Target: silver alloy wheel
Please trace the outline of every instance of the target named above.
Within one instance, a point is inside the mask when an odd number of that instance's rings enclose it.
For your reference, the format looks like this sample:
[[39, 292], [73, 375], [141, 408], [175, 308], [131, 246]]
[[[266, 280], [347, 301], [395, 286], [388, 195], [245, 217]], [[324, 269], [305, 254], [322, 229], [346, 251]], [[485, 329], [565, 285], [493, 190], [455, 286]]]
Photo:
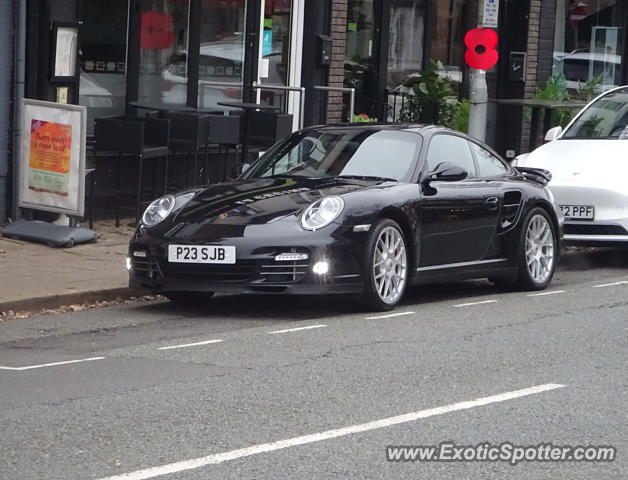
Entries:
[[551, 226], [545, 216], [536, 213], [529, 222], [526, 237], [525, 253], [528, 271], [535, 282], [541, 284], [545, 282], [552, 273], [554, 261], [554, 238]]
[[375, 246], [373, 257], [373, 275], [376, 290], [381, 300], [387, 304], [392, 304], [396, 302], [404, 291], [407, 275], [407, 257], [404, 239], [401, 233], [395, 228], [391, 226], [387, 226], [380, 233]]

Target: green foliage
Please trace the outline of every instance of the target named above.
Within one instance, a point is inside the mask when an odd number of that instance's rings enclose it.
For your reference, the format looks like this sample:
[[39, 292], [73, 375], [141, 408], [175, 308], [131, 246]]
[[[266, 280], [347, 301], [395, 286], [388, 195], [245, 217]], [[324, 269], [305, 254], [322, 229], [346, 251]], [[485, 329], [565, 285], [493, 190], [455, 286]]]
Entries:
[[600, 74], [585, 82], [580, 84], [576, 95], [579, 100], [590, 102], [598, 94], [601, 86], [603, 82], [603, 75]]
[[405, 104], [401, 114], [402, 121], [426, 123], [441, 123], [451, 115], [450, 108], [446, 100], [455, 94], [455, 89], [452, 81], [448, 78], [442, 76], [438, 73], [443, 69], [443, 64], [438, 60], [430, 59], [428, 67], [419, 73], [419, 75], [412, 81], [411, 86], [416, 98], [413, 98]]
[[378, 119], [369, 117], [366, 113], [360, 113], [362, 114], [354, 115], [352, 121], [355, 123], [369, 123], [378, 122]]
[[[545, 87], [536, 91], [535, 99], [552, 100], [567, 102], [574, 100], [583, 101], [589, 101], [596, 95], [603, 80], [603, 76], [597, 76], [581, 84], [572, 98], [567, 89], [567, 82], [563, 73], [558, 74], [554, 74], [548, 78]], [[560, 126], [565, 127], [577, 111], [569, 108], [559, 108], [552, 111], [552, 126]], [[528, 121], [531, 117], [530, 109], [526, 109], [524, 114]]]
[[[542, 100], [551, 100], [569, 102], [571, 98], [567, 90], [567, 81], [565, 75], [561, 73], [552, 75], [547, 79], [545, 87], [536, 90], [535, 98]], [[552, 126], [559, 125], [563, 127], [568, 124], [572, 117], [572, 111], [567, 108], [553, 109], [552, 116]], [[531, 108], [524, 108], [524, 116], [529, 122], [531, 118]]]
[[470, 104], [468, 99], [462, 99], [456, 103], [454, 107], [454, 113], [451, 119], [452, 120], [444, 125], [448, 126], [448, 127], [461, 132], [468, 133]]
[[570, 97], [567, 91], [567, 81], [565, 75], [561, 73], [562, 74], [555, 74], [549, 77], [545, 86], [541, 89], [537, 89], [535, 99], [565, 101], [569, 101]]

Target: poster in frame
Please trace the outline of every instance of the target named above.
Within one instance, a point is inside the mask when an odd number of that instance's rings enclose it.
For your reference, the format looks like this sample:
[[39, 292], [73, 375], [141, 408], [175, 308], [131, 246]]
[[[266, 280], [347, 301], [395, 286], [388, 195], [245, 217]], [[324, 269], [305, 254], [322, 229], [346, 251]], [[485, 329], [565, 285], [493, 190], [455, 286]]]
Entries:
[[80, 217], [84, 216], [85, 189], [86, 106], [68, 105], [29, 99], [24, 99], [22, 103], [21, 146], [19, 168], [18, 207], [51, 212]]

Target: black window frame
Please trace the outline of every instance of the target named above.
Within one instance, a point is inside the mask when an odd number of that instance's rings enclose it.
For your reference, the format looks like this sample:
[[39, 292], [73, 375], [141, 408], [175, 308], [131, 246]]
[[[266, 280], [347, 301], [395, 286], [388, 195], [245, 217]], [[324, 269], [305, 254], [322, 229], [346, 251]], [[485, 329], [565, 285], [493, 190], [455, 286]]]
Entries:
[[[443, 136], [456, 137], [461, 139], [467, 142], [467, 147], [469, 150], [472, 162], [476, 171], [475, 171], [473, 176], [470, 175], [465, 179], [461, 181], [467, 181], [469, 180], [474, 181], [478, 179], [478, 168], [473, 151], [468, 143], [469, 139], [463, 135], [459, 135], [455, 132], [443, 131], [445, 132], [439, 132], [432, 135], [426, 145], [426, 149], [425, 154], [423, 158], [423, 172], [421, 178], [430, 173], [431, 171], [428, 165], [428, 157], [431, 145], [433, 141], [436, 137]], [[444, 160], [445, 163], [448, 160]]]
[[[255, 92], [252, 85], [255, 80], [258, 68], [261, 4], [260, 0], [246, 0], [245, 37], [243, 73], [242, 98], [244, 102], [255, 102]], [[129, 7], [127, 50], [126, 107], [127, 113], [135, 109], [128, 104], [139, 100], [139, 70], [140, 48], [141, 18], [141, 0], [130, 0]], [[202, 0], [189, 0], [189, 30], [187, 60], [188, 64], [186, 106], [196, 108], [198, 100], [198, 89], [200, 58], [201, 16]]]
[[514, 173], [511, 165], [506, 161], [502, 157], [489, 147], [487, 145], [483, 145], [479, 142], [472, 139], [467, 139], [470, 144], [475, 144], [480, 148], [488, 152], [493, 156], [498, 159], [505, 168], [505, 172], [503, 174], [487, 176], [481, 175], [480, 166], [479, 161], [474, 150], [470, 147], [474, 160], [476, 168], [477, 174], [475, 178], [480, 179], [497, 179], [504, 178]]

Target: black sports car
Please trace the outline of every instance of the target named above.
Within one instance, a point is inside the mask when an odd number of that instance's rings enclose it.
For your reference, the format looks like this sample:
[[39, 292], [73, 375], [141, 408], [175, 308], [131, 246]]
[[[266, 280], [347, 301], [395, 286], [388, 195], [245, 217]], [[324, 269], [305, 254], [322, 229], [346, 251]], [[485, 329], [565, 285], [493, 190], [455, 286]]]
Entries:
[[370, 309], [389, 310], [399, 302], [407, 285], [456, 279], [489, 277], [496, 283], [534, 290], [546, 288], [550, 282], [558, 259], [562, 226], [546, 183], [550, 173], [532, 169], [514, 169], [488, 147], [465, 135], [436, 126], [363, 125], [313, 127], [296, 132], [270, 149], [234, 182], [200, 187], [160, 198], [148, 207], [130, 244], [128, 263], [131, 286], [142, 286], [178, 302], [207, 298], [214, 292], [319, 294], [361, 294]]

